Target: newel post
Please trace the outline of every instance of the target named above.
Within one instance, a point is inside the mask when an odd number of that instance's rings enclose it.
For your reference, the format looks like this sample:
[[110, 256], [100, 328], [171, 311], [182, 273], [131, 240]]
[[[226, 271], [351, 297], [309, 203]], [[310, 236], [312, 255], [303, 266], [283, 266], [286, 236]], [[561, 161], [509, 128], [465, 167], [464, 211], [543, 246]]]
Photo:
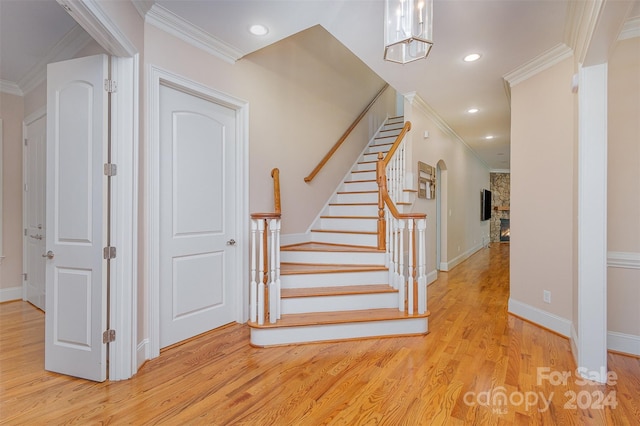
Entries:
[[376, 164], [376, 178], [378, 186], [378, 220], [377, 224], [378, 242], [378, 249], [383, 251], [386, 247], [386, 226], [384, 208], [384, 202], [382, 189], [386, 187], [386, 178], [385, 167], [383, 158], [383, 154], [379, 151], [378, 156], [378, 160]]

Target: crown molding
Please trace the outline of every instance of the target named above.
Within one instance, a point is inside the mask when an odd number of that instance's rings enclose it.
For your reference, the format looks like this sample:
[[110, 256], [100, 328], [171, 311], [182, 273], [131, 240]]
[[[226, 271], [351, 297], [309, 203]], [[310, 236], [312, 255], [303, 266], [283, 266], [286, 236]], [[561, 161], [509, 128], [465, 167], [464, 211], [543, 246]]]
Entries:
[[514, 70], [504, 75], [503, 78], [509, 85], [509, 87], [513, 87], [521, 82], [526, 80], [539, 73], [568, 58], [572, 56], [573, 50], [564, 43], [561, 43], [541, 54]]
[[587, 1], [571, 1], [568, 5], [568, 10], [565, 28], [565, 42], [574, 52], [577, 63], [584, 64], [585, 62], [590, 42], [594, 35], [598, 21], [606, 0], [591, 0]]
[[132, 0], [132, 3], [135, 8], [140, 16], [143, 20], [146, 18], [146, 15], [153, 6], [154, 4], [154, 0]]
[[416, 106], [420, 110], [440, 128], [441, 130], [460, 143], [473, 154], [480, 163], [490, 170], [490, 168], [484, 160], [480, 158], [476, 152], [446, 123], [438, 113], [415, 92], [409, 92], [403, 95], [409, 102], [412, 106]]
[[640, 17], [636, 17], [626, 21], [622, 30], [617, 40], [623, 40], [632, 38], [636, 37], [640, 37]]
[[216, 38], [166, 9], [158, 4], [154, 4], [145, 16], [145, 21], [150, 24], [192, 45], [233, 64], [244, 55], [240, 50]]
[[24, 94], [23, 92], [17, 84], [13, 82], [6, 80], [1, 80], [0, 78], [0, 92], [7, 94], [19, 96], [23, 96]]
[[510, 169], [492, 169], [491, 168], [490, 173], [495, 173], [510, 174]]

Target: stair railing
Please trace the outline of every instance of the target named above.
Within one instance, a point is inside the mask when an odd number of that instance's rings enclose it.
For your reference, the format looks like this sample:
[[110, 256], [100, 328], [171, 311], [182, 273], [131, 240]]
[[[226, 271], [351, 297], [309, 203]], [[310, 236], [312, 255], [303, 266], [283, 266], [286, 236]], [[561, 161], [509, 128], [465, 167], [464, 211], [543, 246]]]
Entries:
[[304, 177], [304, 181], [308, 183], [312, 181], [319, 171], [326, 165], [329, 160], [351, 133], [383, 93], [389, 86], [387, 82], [385, 84], [372, 100], [365, 108], [344, 133], [308, 176]]
[[396, 150], [392, 148], [383, 160], [383, 154], [379, 152], [376, 168], [376, 177], [379, 189], [378, 212], [378, 238], [379, 248], [386, 250], [388, 258], [389, 276], [390, 285], [398, 290], [398, 307], [400, 311], [407, 311], [410, 315], [416, 311], [420, 314], [425, 314], [427, 305], [426, 268], [426, 213], [400, 213], [387, 188], [388, 183], [386, 158], [391, 158]]
[[262, 325], [267, 319], [271, 323], [275, 323], [281, 316], [280, 252], [280, 240], [281, 218], [279, 170], [275, 167], [271, 172], [274, 182], [274, 212], [264, 213], [251, 213], [251, 239], [250, 256], [251, 260], [250, 307], [250, 321]]

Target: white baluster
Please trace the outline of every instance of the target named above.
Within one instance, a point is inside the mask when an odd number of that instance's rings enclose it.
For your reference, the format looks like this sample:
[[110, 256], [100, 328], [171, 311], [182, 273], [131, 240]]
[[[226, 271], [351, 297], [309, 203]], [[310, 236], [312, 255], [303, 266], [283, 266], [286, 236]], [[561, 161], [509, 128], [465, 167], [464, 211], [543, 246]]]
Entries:
[[264, 233], [265, 225], [264, 220], [259, 220], [258, 225], [259, 244], [258, 248], [259, 252], [258, 263], [258, 279], [257, 310], [258, 324], [263, 326], [265, 318], [265, 303], [264, 264]]
[[413, 237], [414, 220], [410, 219], [407, 224], [408, 230], [408, 260], [407, 281], [407, 285], [408, 313], [413, 315], [414, 311], [414, 284], [415, 276], [414, 261], [413, 256], [415, 248], [415, 241]]
[[277, 218], [276, 239], [276, 275], [275, 279], [276, 289], [276, 301], [277, 299], [276, 308], [277, 308], [276, 315], [277, 319], [281, 319], [281, 288], [280, 271], [281, 267], [280, 254], [280, 242], [281, 220]]
[[275, 281], [276, 277], [276, 230], [277, 226], [276, 219], [269, 219], [269, 231], [270, 235], [269, 242], [269, 261], [270, 263], [268, 291], [269, 297], [269, 319], [270, 323], [275, 323], [277, 319], [277, 290]]
[[426, 226], [426, 220], [421, 218], [418, 222], [418, 235], [419, 247], [420, 249], [418, 253], [419, 269], [420, 273], [418, 281], [418, 313], [423, 315], [426, 311], [427, 305], [427, 288], [426, 265], [426, 238], [425, 234]]
[[256, 245], [256, 234], [258, 227], [258, 221], [252, 218], [251, 223], [251, 244], [250, 248], [251, 256], [251, 272], [250, 295], [250, 322], [257, 322], [257, 293], [256, 270], [256, 251], [259, 249]]
[[405, 311], [406, 283], [404, 272], [404, 243], [403, 239], [405, 226], [405, 220], [398, 220], [398, 224], [399, 244], [398, 248], [399, 268], [398, 284], [399, 298], [399, 310], [403, 312]]

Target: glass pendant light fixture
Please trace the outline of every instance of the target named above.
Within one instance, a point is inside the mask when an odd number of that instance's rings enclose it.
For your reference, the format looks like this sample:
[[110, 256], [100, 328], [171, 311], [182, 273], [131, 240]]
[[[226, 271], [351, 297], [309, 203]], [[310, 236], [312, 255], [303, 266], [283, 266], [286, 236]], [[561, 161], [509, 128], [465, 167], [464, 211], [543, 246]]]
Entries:
[[384, 27], [384, 40], [385, 44], [384, 59], [389, 61], [403, 64], [427, 57], [433, 44], [432, 37], [432, 22], [433, 0], [385, 0]]

